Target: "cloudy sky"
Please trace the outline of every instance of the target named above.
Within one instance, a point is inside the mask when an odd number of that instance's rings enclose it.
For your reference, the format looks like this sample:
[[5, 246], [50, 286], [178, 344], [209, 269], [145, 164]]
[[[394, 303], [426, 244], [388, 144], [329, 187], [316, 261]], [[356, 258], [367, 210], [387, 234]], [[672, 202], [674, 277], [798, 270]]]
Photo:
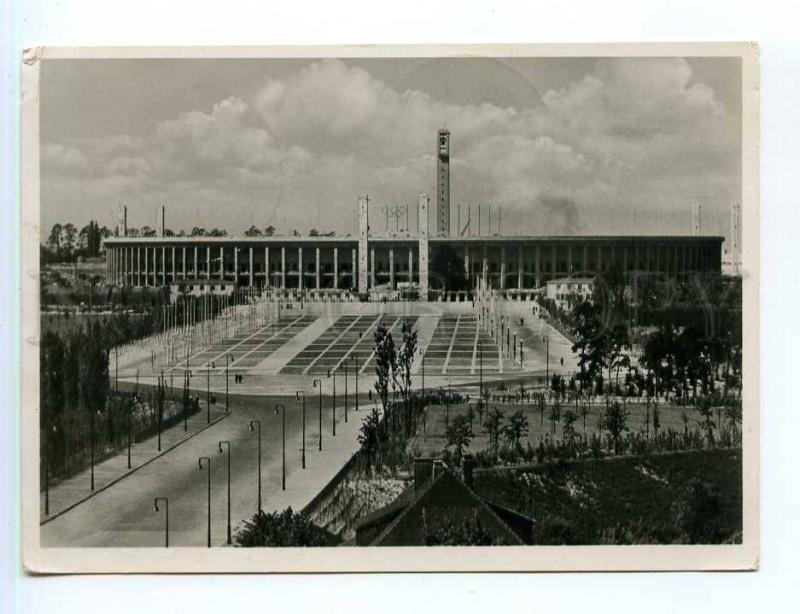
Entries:
[[128, 205], [130, 226], [156, 225], [156, 210], [164, 204], [169, 228], [219, 227], [237, 235], [252, 224], [306, 232], [313, 227], [345, 233], [355, 232], [355, 207], [359, 193], [370, 194], [372, 228], [383, 229], [382, 206], [414, 203], [420, 190], [435, 196], [435, 131], [443, 126], [451, 130], [451, 205], [471, 206], [475, 223], [478, 203], [502, 207], [503, 231], [508, 234], [583, 233], [690, 234], [692, 203], [702, 204], [704, 233], [728, 234], [730, 207], [740, 196], [740, 68], [738, 59], [521, 59], [463, 59], [283, 60], [45, 60], [41, 71], [42, 223], [70, 222], [80, 227], [93, 218], [112, 228], [119, 203]]

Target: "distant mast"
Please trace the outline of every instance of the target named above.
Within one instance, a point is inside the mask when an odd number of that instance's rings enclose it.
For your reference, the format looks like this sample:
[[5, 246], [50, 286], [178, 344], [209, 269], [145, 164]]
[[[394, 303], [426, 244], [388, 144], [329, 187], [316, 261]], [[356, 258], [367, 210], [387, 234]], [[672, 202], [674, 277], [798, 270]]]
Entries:
[[449, 169], [450, 133], [447, 129], [440, 129], [438, 133], [437, 150], [437, 235], [442, 236], [449, 236], [450, 232], [450, 192]]
[[738, 275], [740, 271], [740, 246], [739, 242], [740, 226], [740, 202], [734, 202], [731, 212], [730, 241], [730, 256], [733, 274]]

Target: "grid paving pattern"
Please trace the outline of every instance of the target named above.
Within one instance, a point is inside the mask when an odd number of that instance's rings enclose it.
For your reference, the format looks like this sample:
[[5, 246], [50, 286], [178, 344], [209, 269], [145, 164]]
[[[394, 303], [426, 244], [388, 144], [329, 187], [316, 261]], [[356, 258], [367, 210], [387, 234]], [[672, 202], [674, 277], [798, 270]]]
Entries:
[[400, 336], [403, 321], [412, 325], [417, 321], [416, 317], [391, 316], [385, 317], [372, 315], [366, 316], [347, 315], [339, 318], [316, 339], [302, 350], [281, 369], [281, 373], [326, 375], [329, 371], [338, 368], [344, 360], [352, 361], [352, 365], [358, 364], [359, 372], [364, 372], [371, 366], [374, 345], [373, 330], [382, 321], [389, 327], [394, 336]]
[[468, 375], [478, 373], [482, 357], [483, 373], [502, 373], [502, 367], [497, 346], [488, 334], [479, 328], [476, 317], [469, 315], [459, 315], [455, 316], [444, 316], [439, 319], [430, 342], [424, 351], [424, 363], [426, 372], [433, 374]]
[[[316, 316], [309, 315], [284, 318], [251, 334], [244, 334], [222, 341], [217, 342], [189, 357], [189, 369], [205, 371], [211, 368], [213, 362], [215, 371], [225, 371], [225, 355], [230, 354], [232, 358], [229, 367], [229, 372], [245, 372], [254, 367], [306, 327], [316, 320]], [[172, 368], [181, 371], [186, 368], [186, 361], [181, 361]]]

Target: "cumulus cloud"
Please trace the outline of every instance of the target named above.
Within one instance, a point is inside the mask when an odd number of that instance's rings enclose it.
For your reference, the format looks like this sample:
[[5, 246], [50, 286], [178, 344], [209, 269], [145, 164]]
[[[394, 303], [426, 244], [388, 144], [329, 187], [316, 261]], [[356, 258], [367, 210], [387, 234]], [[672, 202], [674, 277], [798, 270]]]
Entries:
[[611, 59], [598, 61], [591, 74], [542, 95], [542, 103], [529, 108], [503, 108], [490, 104], [456, 104], [440, 102], [419, 91], [397, 91], [365, 71], [337, 60], [314, 61], [288, 79], [267, 81], [253, 97], [227, 97], [208, 110], [192, 110], [154, 125], [148, 134], [48, 144], [42, 149], [44, 195], [53, 202], [91, 193], [98, 207], [110, 208], [117, 202], [171, 205], [178, 225], [190, 227], [196, 215], [210, 216], [208, 225], [229, 226], [234, 233], [249, 225], [280, 222], [278, 212], [290, 216], [289, 225], [303, 229], [317, 224], [308, 214], [319, 211], [321, 227], [353, 232], [355, 196], [368, 191], [375, 203], [414, 202], [416, 193], [435, 189], [435, 131], [446, 124], [452, 134], [451, 171], [452, 203], [503, 205], [504, 228], [527, 232], [573, 232], [590, 227], [599, 233], [625, 221], [600, 217], [598, 211], [638, 211], [656, 208], [688, 209], [699, 198], [709, 207], [725, 207], [738, 191], [737, 125], [709, 87], [693, 81], [690, 65], [679, 59]]

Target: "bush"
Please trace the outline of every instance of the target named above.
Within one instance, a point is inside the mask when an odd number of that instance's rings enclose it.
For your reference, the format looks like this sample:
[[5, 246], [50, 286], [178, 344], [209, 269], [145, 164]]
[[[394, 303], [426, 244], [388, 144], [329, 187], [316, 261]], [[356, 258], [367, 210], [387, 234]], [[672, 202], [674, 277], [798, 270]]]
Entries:
[[575, 528], [571, 522], [559, 516], [545, 515], [537, 524], [534, 530], [534, 542], [538, 545], [576, 545], [580, 543], [576, 533]]
[[324, 529], [312, 523], [305, 514], [294, 512], [290, 506], [282, 512], [267, 513], [260, 511], [250, 520], [245, 522], [245, 526], [235, 536], [236, 545], [242, 547], [308, 547], [335, 546], [340, 541], [337, 537]]
[[[432, 530], [428, 529], [426, 521], [425, 540], [425, 546], [474, 546], [497, 545], [507, 545], [505, 541], [500, 538], [492, 536], [474, 512], [471, 516], [461, 519], [457, 519], [441, 517]], [[427, 514], [422, 518], [427, 521]]]
[[724, 535], [724, 531], [720, 525], [720, 518], [722, 506], [722, 498], [720, 493], [713, 485], [694, 477], [687, 485], [682, 494], [682, 498], [674, 505], [676, 520], [676, 524], [680, 527], [689, 543], [696, 544], [702, 544], [719, 543]]

